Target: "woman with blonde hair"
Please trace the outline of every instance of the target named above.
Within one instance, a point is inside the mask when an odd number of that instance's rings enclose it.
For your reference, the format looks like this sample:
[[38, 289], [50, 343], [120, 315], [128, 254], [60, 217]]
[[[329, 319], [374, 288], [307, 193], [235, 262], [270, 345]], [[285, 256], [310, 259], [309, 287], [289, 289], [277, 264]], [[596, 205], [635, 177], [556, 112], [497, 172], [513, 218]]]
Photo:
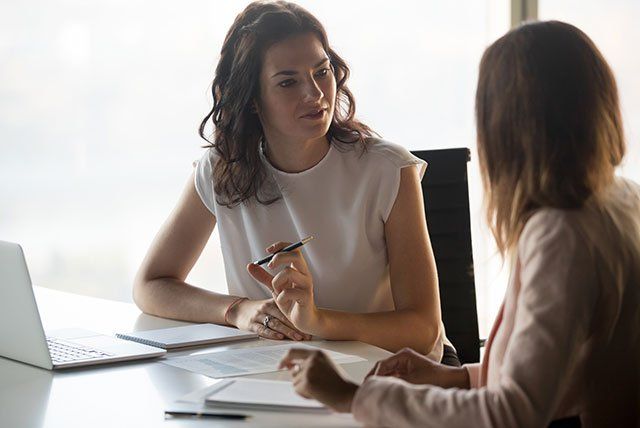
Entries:
[[640, 426], [640, 186], [613, 173], [624, 157], [625, 147], [615, 79], [608, 65], [591, 40], [581, 30], [559, 21], [527, 24], [506, 34], [487, 49], [480, 64], [476, 103], [479, 158], [486, 195], [488, 219], [500, 251], [511, 262], [512, 272], [506, 295], [491, 332], [482, 363], [453, 368], [434, 363], [407, 349], [379, 363], [361, 386], [345, 380], [324, 354], [295, 349], [281, 363], [292, 370], [296, 388], [301, 394], [319, 399], [338, 411], [352, 411], [357, 419], [372, 425], [438, 427], [496, 426], [507, 427], [579, 426]]

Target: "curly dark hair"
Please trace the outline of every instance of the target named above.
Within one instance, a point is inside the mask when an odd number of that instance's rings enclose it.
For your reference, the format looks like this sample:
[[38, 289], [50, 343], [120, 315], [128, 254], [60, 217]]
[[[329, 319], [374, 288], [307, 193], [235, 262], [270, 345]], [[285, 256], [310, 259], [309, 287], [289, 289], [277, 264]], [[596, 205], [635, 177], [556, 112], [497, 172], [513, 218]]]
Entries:
[[[259, 152], [264, 135], [261, 123], [253, 108], [253, 101], [259, 98], [259, 78], [264, 52], [275, 43], [299, 34], [312, 33], [317, 36], [329, 58], [336, 81], [336, 107], [327, 135], [328, 139], [348, 144], [362, 143], [366, 148], [366, 140], [374, 133], [369, 127], [355, 119], [355, 99], [346, 84], [350, 71], [344, 60], [329, 46], [327, 35], [322, 25], [310, 12], [295, 4], [284, 1], [257, 1], [250, 4], [236, 18], [225, 38], [212, 85], [213, 106], [199, 126], [199, 135], [208, 142], [207, 148], [213, 148], [218, 156], [213, 168], [212, 177], [217, 200], [220, 205], [233, 207], [254, 197], [259, 203], [270, 204], [280, 199], [280, 194], [268, 185], [269, 178]], [[205, 129], [210, 119], [213, 125], [213, 136], [212, 141], [205, 136]]]

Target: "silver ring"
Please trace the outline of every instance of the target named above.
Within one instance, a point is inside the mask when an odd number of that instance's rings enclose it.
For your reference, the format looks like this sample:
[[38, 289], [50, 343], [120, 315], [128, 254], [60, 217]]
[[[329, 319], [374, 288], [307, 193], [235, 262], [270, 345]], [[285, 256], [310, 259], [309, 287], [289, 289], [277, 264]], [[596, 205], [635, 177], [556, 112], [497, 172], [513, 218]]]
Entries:
[[269, 328], [269, 323], [271, 319], [270, 315], [266, 315], [262, 323], [264, 327]]
[[293, 375], [297, 375], [300, 372], [301, 368], [299, 364], [295, 364], [292, 369], [292, 373]]

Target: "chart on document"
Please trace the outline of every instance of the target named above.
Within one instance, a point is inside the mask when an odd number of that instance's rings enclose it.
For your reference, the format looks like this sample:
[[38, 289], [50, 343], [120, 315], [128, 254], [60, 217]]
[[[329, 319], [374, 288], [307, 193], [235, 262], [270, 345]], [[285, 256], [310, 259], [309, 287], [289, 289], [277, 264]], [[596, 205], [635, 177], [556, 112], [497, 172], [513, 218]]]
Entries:
[[[176, 367], [215, 378], [220, 378], [278, 371], [278, 364], [290, 348], [303, 348], [313, 350], [320, 350], [320, 348], [296, 343], [283, 345], [238, 349], [179, 357], [163, 361], [164, 364]], [[334, 361], [339, 364], [353, 363], [366, 360], [357, 356], [327, 350], [323, 350]]]

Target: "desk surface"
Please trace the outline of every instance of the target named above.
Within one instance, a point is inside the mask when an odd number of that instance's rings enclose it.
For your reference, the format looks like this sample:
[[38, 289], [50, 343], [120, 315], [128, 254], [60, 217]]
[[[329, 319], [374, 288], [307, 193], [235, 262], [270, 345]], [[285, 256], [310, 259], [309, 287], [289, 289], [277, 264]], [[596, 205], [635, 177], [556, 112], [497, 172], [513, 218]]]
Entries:
[[[145, 427], [220, 426], [346, 426], [357, 425], [350, 415], [324, 415], [251, 411], [252, 418], [246, 421], [234, 421], [214, 419], [164, 419], [164, 412], [173, 402], [186, 394], [213, 384], [215, 380], [207, 377], [162, 364], [159, 359], [115, 364], [52, 372], [0, 357], [0, 427], [105, 427], [126, 426]], [[72, 327], [80, 327], [107, 334], [185, 325], [181, 322], [159, 318], [143, 314], [132, 304], [104, 300], [36, 287], [35, 292], [45, 330]], [[358, 342], [313, 341], [308, 344], [345, 353], [359, 355], [369, 361], [342, 365], [348, 376], [356, 381], [361, 381], [375, 361], [387, 357], [389, 353], [379, 348]], [[282, 343], [260, 339], [228, 345], [219, 345], [171, 353], [169, 355], [188, 355], [194, 352], [211, 351]], [[285, 371], [250, 376], [265, 379], [290, 379]]]

